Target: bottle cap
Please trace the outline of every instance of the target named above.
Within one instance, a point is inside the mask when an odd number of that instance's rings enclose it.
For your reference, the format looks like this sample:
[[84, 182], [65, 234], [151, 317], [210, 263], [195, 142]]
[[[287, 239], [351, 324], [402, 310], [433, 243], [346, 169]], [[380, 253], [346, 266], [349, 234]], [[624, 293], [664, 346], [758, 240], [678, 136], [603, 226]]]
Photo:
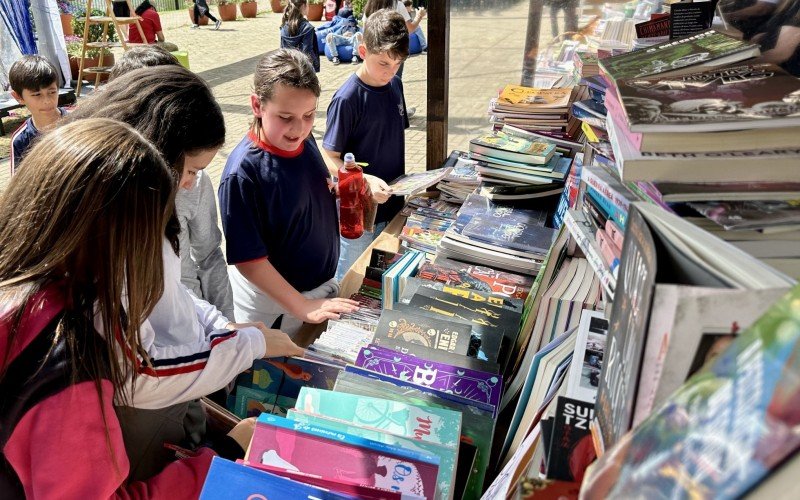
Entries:
[[348, 163], [353, 162], [355, 162], [355, 158], [353, 154], [351, 153], [345, 153], [344, 158], [344, 162]]

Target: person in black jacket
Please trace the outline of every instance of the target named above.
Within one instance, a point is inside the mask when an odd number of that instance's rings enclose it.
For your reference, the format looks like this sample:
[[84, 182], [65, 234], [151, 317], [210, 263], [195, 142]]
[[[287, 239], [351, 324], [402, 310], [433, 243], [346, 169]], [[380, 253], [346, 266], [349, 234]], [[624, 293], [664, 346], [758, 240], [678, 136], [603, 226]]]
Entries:
[[194, 16], [195, 22], [190, 28], [199, 28], [199, 20], [204, 16], [208, 18], [215, 23], [214, 28], [216, 30], [218, 30], [220, 26], [222, 21], [217, 19], [210, 13], [210, 9], [206, 0], [194, 0]]

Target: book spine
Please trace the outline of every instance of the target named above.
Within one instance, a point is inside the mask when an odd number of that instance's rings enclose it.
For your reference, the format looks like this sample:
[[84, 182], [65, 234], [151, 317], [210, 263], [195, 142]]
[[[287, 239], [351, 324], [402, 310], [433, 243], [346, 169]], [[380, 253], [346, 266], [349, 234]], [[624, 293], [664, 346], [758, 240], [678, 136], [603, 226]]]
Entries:
[[616, 249], [610, 242], [604, 230], [602, 229], [596, 233], [596, 241], [600, 249], [601, 255], [603, 257], [604, 261], [609, 268], [611, 273], [615, 275], [619, 264], [620, 254], [619, 249]]
[[[581, 179], [599, 195], [607, 200], [622, 213], [627, 215], [632, 196], [629, 193], [626, 197], [627, 190], [621, 185], [614, 186], [603, 179], [593, 171], [595, 167], [589, 167], [583, 169], [581, 173]], [[609, 212], [613, 212], [611, 209]]]
[[616, 246], [621, 249], [623, 244], [624, 238], [624, 233], [615, 222], [609, 220], [606, 223], [605, 230], [611, 242]]
[[623, 210], [610, 199], [597, 190], [589, 183], [585, 194], [590, 197], [593, 202], [608, 215], [607, 219], [615, 221], [621, 228], [624, 228], [627, 216], [627, 210]]
[[605, 103], [607, 111], [607, 119], [612, 120], [617, 134], [624, 136], [637, 150], [641, 149], [644, 134], [632, 132], [629, 127], [627, 115], [621, 103], [618, 99], [616, 92], [607, 92]]
[[581, 228], [581, 224], [577, 222], [574, 216], [574, 212], [570, 210], [565, 215], [564, 222], [571, 235], [573, 236], [600, 280], [601, 284], [611, 300], [613, 299], [616, 280], [611, 272], [607, 267], [602, 257], [601, 253], [594, 240], [588, 233]]

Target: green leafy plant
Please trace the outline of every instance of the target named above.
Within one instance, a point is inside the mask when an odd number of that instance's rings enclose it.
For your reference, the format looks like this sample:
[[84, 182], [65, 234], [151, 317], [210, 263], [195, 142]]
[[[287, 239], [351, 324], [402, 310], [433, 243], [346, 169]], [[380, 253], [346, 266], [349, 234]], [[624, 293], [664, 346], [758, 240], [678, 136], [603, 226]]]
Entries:
[[[81, 37], [72, 35], [65, 37], [66, 45], [66, 51], [69, 58], [80, 59], [81, 57], [83, 41]], [[98, 58], [102, 50], [104, 53], [104, 58], [112, 54], [108, 49], [92, 48], [87, 48], [86, 54], [86, 58], [91, 59]]]
[[308, 4], [323, 4], [325, 0], [308, 0]]
[[[72, 23], [74, 33], [79, 36], [83, 36], [85, 25], [83, 18], [85, 18], [85, 8], [80, 8], [76, 10]], [[94, 42], [101, 41], [102, 37], [103, 27], [101, 24], [91, 24], [89, 27], [88, 42]], [[118, 40], [116, 31], [111, 23], [108, 24], [107, 41], [114, 42]], [[104, 16], [107, 14], [103, 11], [98, 9], [92, 9], [92, 16]]]
[[353, 11], [355, 19], [361, 19], [367, 0], [352, 0], [351, 4]]

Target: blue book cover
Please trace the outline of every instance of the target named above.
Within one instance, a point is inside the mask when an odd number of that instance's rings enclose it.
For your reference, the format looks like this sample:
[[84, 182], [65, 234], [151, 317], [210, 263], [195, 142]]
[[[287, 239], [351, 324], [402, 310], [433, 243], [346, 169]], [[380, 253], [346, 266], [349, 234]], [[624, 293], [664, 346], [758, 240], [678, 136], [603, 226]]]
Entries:
[[343, 500], [356, 499], [356, 497], [333, 492], [302, 483], [229, 461], [219, 457], [213, 457], [199, 500], [217, 500], [221, 499], [236, 500], [247, 500], [261, 498], [272, 498], [279, 491], [281, 500]]
[[609, 219], [613, 220], [620, 228], [624, 229], [627, 218], [627, 214], [625, 213], [590, 186], [586, 185], [586, 189], [587, 195], [590, 197]]
[[486, 242], [499, 247], [531, 253], [540, 254], [546, 254], [553, 242], [557, 233], [556, 229], [544, 226], [548, 215], [545, 211], [530, 211], [534, 213], [514, 213], [509, 211], [507, 216], [478, 214], [474, 216], [462, 231], [465, 236]]

